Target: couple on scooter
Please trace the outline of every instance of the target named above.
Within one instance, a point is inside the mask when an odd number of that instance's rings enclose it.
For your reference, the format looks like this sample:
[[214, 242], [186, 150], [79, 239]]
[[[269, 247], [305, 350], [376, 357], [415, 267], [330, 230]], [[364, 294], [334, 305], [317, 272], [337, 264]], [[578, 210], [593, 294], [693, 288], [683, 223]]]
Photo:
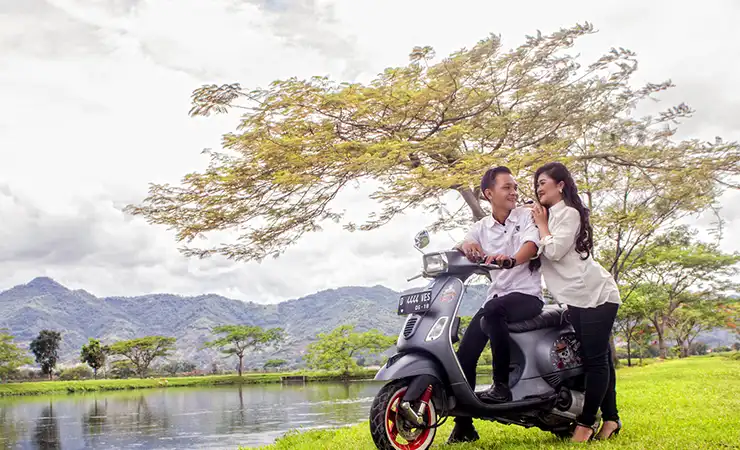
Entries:
[[[554, 162], [540, 167], [535, 173], [534, 186], [538, 204], [533, 207], [516, 207], [518, 186], [509, 169], [502, 166], [487, 170], [481, 181], [481, 191], [490, 203], [493, 214], [472, 225], [460, 248], [470, 260], [477, 262], [484, 256], [487, 262], [509, 260], [515, 263], [511, 269], [491, 271], [492, 280], [484, 303], [472, 319], [461, 341], [457, 355], [467, 379], [474, 390], [477, 362], [488, 340], [492, 343], [494, 367], [494, 385], [478, 395], [482, 402], [496, 403], [511, 401], [512, 395], [508, 386], [510, 357], [508, 324], [529, 319], [539, 315], [543, 307], [541, 280], [542, 275], [548, 289], [559, 303], [568, 305], [569, 317], [580, 341], [586, 370], [585, 404], [571, 440], [579, 442], [593, 439], [597, 410], [601, 408], [604, 423], [596, 438], [605, 439], [617, 434], [621, 427], [616, 405], [615, 374], [609, 347], [609, 336], [621, 301], [616, 283], [609, 273], [593, 259], [592, 227], [572, 176], [563, 164]], [[449, 442], [470, 442], [479, 438], [470, 417], [457, 417]], [[485, 318], [485, 330], [481, 326], [481, 318]]]

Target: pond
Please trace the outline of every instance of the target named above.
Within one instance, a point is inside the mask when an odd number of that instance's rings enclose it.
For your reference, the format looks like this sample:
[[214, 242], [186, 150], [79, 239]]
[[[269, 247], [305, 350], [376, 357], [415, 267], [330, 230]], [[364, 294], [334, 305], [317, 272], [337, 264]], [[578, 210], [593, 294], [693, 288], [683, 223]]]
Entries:
[[117, 449], [126, 448], [149, 449], [236, 449], [239, 445], [255, 447], [269, 444], [289, 430], [326, 428], [358, 423], [367, 420], [372, 400], [382, 384], [375, 382], [281, 384], [155, 389], [120, 392], [111, 391], [85, 394], [0, 398], [0, 449]]

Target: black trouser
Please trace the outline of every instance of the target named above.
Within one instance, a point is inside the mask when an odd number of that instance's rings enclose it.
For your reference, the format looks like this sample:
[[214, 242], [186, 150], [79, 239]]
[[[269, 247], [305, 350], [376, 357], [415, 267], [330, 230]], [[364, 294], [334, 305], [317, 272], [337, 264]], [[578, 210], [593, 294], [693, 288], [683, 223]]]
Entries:
[[[492, 298], [474, 315], [462, 338], [457, 354], [463, 372], [470, 386], [474, 391], [476, 383], [476, 368], [478, 360], [487, 342], [491, 339], [494, 365], [494, 379], [498, 382], [508, 383], [510, 355], [508, 323], [526, 320], [536, 316], [542, 311], [543, 303], [540, 299], [534, 296], [516, 292]], [[488, 334], [481, 329], [480, 320], [484, 316], [488, 324]], [[456, 423], [467, 422], [472, 424], [472, 419], [468, 417], [457, 417]]]
[[610, 346], [610, 334], [615, 320], [619, 305], [614, 303], [605, 303], [595, 308], [588, 308], [568, 307], [570, 319], [581, 345], [585, 369], [585, 394], [584, 407], [582, 413], [577, 419], [578, 423], [587, 426], [591, 426], [595, 423], [597, 412], [600, 406], [603, 421], [615, 421], [619, 420], [616, 402], [616, 376]]

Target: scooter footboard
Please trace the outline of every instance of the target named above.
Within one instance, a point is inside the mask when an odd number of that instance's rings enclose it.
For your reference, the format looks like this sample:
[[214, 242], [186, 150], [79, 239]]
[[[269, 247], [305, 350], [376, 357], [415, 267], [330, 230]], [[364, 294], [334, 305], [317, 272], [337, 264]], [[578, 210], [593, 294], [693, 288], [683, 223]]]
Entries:
[[435, 377], [442, 382], [446, 381], [445, 373], [438, 362], [431, 356], [420, 353], [407, 353], [409, 354], [396, 355], [392, 356], [388, 361], [377, 373], [374, 380], [391, 380], [422, 375], [430, 375]]

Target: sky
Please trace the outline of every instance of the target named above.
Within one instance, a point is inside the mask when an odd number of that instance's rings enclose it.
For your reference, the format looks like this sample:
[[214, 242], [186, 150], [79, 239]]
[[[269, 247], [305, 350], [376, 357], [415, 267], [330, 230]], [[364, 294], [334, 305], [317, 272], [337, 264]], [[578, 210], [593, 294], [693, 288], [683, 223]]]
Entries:
[[[210, 293], [261, 303], [272, 303], [346, 285], [405, 288], [420, 266], [420, 255], [412, 246], [413, 235], [435, 219], [420, 212], [411, 213], [374, 232], [346, 232], [330, 225], [324, 232], [307, 235], [280, 258], [258, 263], [232, 262], [219, 257], [202, 260], [184, 258], [172, 232], [121, 212], [124, 206], [144, 199], [150, 182], [177, 183], [184, 174], [206, 168], [205, 148], [219, 149], [222, 134], [235, 130], [236, 116], [189, 117], [190, 94], [201, 85], [239, 82], [246, 88], [264, 87], [273, 80], [326, 74], [337, 80], [368, 81], [386, 67], [404, 65], [413, 46], [431, 45], [441, 57], [495, 33], [501, 35], [505, 49], [519, 45], [527, 34], [546, 33], [587, 20], [600, 32], [581, 40], [575, 49], [591, 60], [615, 45], [635, 50], [641, 63], [636, 82], [671, 80], [678, 86], [661, 97], [665, 106], [685, 101], [698, 111], [680, 130], [680, 137], [740, 139], [740, 92], [735, 81], [740, 70], [740, 40], [736, 39], [740, 2], [734, 1], [536, 1], [523, 2], [388, 0], [0, 0], [0, 211], [0, 290], [46, 275], [73, 289], [84, 289], [98, 296], [131, 296], [164, 291], [188, 296]], [[740, 250], [740, 195], [730, 192], [721, 199], [726, 227], [725, 250]], [[351, 217], [361, 218], [374, 208], [365, 191], [348, 191], [338, 200]], [[443, 249], [464, 233], [435, 234], [430, 249]]]

